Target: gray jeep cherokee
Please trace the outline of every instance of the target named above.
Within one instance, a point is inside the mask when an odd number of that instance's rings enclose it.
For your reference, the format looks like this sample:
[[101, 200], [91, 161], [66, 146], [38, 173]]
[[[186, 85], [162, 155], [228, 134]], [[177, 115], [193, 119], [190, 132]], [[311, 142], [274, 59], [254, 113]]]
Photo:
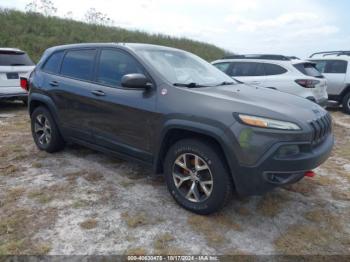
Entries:
[[45, 52], [29, 80], [29, 109], [33, 138], [39, 149], [51, 152], [61, 150], [67, 142], [77, 143], [116, 156], [138, 161], [153, 168], [155, 173], [163, 173], [172, 197], [184, 208], [200, 214], [208, 214], [218, 210], [229, 200], [233, 190], [242, 196], [262, 194], [277, 187], [297, 182], [304, 177], [306, 172], [320, 165], [328, 158], [334, 142], [330, 115], [321, 107], [303, 98], [269, 89], [252, 87], [236, 82], [207, 62], [190, 53], [173, 48], [143, 44], [78, 44], [53, 47]]

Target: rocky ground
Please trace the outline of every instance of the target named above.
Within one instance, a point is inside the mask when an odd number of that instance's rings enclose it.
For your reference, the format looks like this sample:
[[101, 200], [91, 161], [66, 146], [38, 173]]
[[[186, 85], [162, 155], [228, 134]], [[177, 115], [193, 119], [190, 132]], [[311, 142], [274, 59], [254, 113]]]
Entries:
[[26, 109], [20, 103], [0, 103], [0, 254], [82, 254], [86, 255], [135, 254], [311, 254], [350, 254], [350, 116], [332, 109], [336, 142], [335, 148], [329, 160], [316, 170], [318, 175], [313, 178], [306, 178], [292, 186], [274, 191], [262, 197], [236, 198], [219, 214], [205, 217], [192, 214], [179, 207], [170, 196], [162, 178], [153, 176], [151, 172], [133, 163], [120, 160], [77, 146], [70, 146], [60, 153], [48, 154], [37, 149], [32, 140]]

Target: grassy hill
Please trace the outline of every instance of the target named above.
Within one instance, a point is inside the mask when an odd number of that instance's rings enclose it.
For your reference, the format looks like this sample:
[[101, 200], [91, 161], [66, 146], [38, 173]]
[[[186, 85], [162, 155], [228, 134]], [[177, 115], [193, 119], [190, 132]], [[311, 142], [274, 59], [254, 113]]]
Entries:
[[0, 34], [0, 47], [16, 47], [21, 49], [27, 51], [36, 63], [45, 49], [52, 46], [64, 44], [86, 42], [138, 42], [156, 44], [180, 48], [194, 53], [209, 61], [220, 58], [225, 54], [225, 50], [209, 44], [184, 38], [176, 38], [158, 34], [149, 34], [144, 32], [127, 30], [117, 27], [109, 27], [94, 25], [76, 21], [54, 17], [46, 17], [40, 14], [28, 13], [12, 10], [4, 9], [0, 9], [0, 23], [1, 27]]

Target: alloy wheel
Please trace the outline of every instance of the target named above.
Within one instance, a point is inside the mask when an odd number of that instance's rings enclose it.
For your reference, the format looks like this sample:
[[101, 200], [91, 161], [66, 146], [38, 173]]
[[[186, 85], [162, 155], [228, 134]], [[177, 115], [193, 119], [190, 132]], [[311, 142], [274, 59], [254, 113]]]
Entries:
[[41, 114], [39, 114], [35, 119], [34, 127], [34, 131], [38, 141], [41, 145], [46, 145], [50, 143], [51, 141], [51, 136], [52, 132], [51, 125], [48, 119], [45, 115]]
[[180, 155], [174, 162], [172, 175], [176, 187], [183, 197], [192, 202], [202, 202], [208, 199], [212, 193], [213, 187], [213, 179], [211, 171], [206, 161], [197, 155], [192, 153], [186, 153]]

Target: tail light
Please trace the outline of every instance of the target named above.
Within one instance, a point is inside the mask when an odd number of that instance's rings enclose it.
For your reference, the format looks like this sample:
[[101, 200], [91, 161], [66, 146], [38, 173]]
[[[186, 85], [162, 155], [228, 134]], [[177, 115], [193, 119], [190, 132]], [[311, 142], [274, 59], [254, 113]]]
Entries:
[[320, 81], [316, 80], [315, 80], [299, 79], [294, 81], [296, 82], [296, 83], [305, 88], [315, 88], [316, 85], [320, 83]]
[[29, 91], [29, 86], [28, 79], [26, 78], [21, 77], [20, 80], [20, 84], [21, 88], [25, 90], [25, 91]]

